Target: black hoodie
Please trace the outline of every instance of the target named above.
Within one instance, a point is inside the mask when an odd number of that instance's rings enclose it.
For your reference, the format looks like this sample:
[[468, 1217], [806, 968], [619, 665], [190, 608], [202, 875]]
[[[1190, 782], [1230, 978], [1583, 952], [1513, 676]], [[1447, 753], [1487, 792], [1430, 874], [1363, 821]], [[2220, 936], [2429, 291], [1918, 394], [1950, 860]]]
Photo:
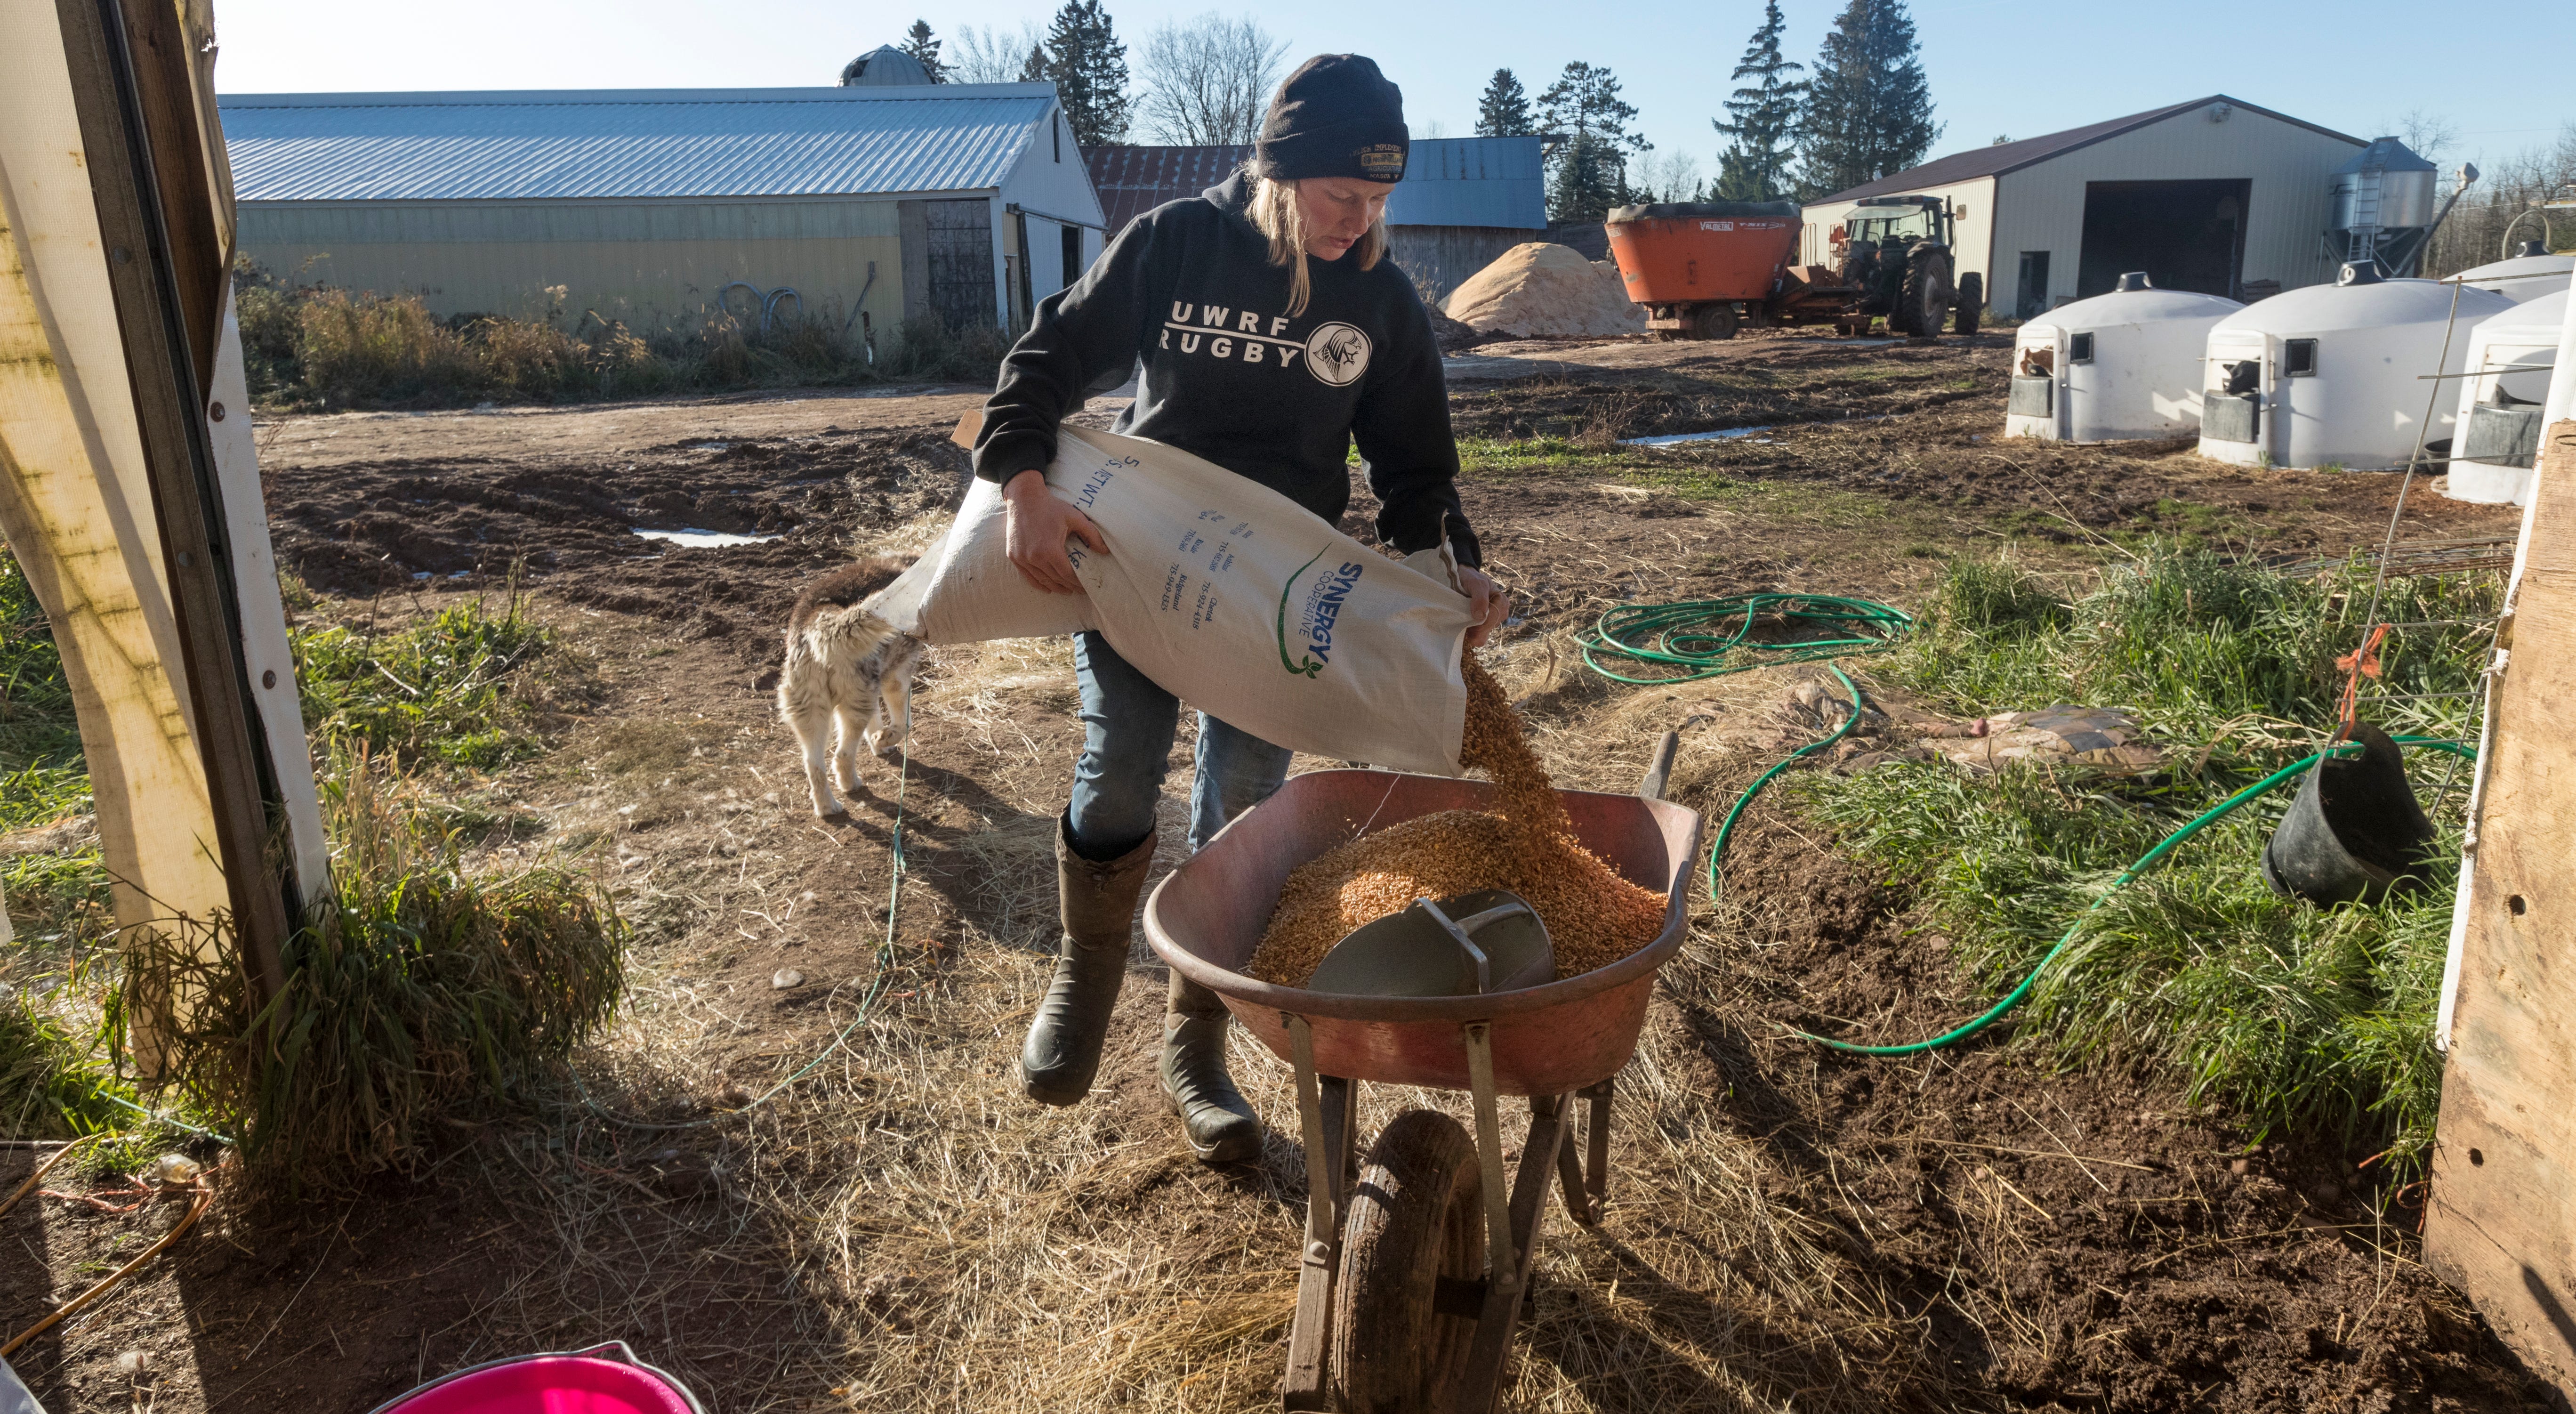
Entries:
[[1376, 524], [1379, 539], [1405, 554], [1436, 546], [1444, 523], [1461, 564], [1482, 563], [1454, 486], [1458, 465], [1438, 347], [1425, 310], [1409, 279], [1387, 258], [1363, 272], [1351, 254], [1330, 262], [1306, 256], [1312, 291], [1304, 314], [1288, 316], [1290, 271], [1268, 262], [1268, 241], [1246, 216], [1250, 182], [1241, 172], [1198, 198], [1167, 203], [1132, 222], [1078, 282], [1041, 302], [1034, 323], [1010, 350], [973, 454], [976, 475], [999, 483], [1053, 460], [1058, 423], [1096, 387], [1118, 383], [1140, 354], [1145, 362], [1137, 396], [1114, 430], [1176, 446], [1284, 494], [1335, 525], [1349, 502], [1348, 454], [1354, 440], [1381, 508]]

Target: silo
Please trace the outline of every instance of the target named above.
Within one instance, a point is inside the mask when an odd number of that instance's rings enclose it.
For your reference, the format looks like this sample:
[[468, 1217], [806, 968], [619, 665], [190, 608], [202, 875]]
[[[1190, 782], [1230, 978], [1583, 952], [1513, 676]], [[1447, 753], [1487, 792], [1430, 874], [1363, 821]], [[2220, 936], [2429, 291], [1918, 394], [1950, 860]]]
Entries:
[[2459, 272], [2449, 279], [2500, 293], [2517, 302], [2525, 302], [2568, 290], [2571, 277], [2576, 277], [2576, 255], [2551, 254], [2538, 242], [2526, 242], [2518, 255]]
[[2021, 325], [2016, 335], [2005, 435], [2080, 442], [2156, 439], [2193, 435], [2200, 425], [2203, 354], [2209, 329], [2244, 306], [2235, 301], [2203, 293], [2154, 289], [2143, 272], [2123, 275], [2115, 292], [2069, 303]]
[[[2469, 332], [2477, 323], [2513, 307], [2510, 299], [2490, 291], [2419, 279], [2382, 279], [2371, 264], [2347, 264], [2338, 284], [2293, 290], [2249, 306], [2211, 327], [2206, 350], [2200, 454], [2236, 464], [2390, 470], [2405, 466], [2419, 442], [2450, 438], [2457, 396], [2423, 381], [2428, 374], [2457, 371], [2465, 364]], [[2436, 425], [2422, 428], [2429, 405]]]
[[2436, 219], [2437, 168], [2394, 137], [2379, 137], [2335, 171], [2330, 178], [2330, 229], [2327, 234], [2331, 257], [2342, 262], [2379, 261], [2388, 270], [2401, 274], [2411, 269]]
[[2473, 375], [2459, 380], [2457, 424], [2445, 493], [2453, 499], [2494, 504], [2527, 502], [2554, 363], [2571, 294], [2563, 287], [2482, 321], [2471, 331], [2461, 371]]

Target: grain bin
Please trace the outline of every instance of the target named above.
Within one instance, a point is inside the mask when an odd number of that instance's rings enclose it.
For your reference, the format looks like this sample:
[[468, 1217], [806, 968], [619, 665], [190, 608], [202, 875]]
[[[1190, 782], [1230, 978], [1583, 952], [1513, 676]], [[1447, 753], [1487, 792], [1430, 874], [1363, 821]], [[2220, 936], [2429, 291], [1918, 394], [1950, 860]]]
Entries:
[[2505, 295], [2519, 304], [2568, 290], [2571, 276], [2576, 276], [2576, 255], [2547, 253], [2538, 242], [2526, 242], [2523, 251], [2515, 256], [2462, 271], [2449, 278]]
[[2005, 435], [2084, 442], [2169, 438], [2196, 434], [2200, 425], [2203, 354], [2211, 327], [2245, 307], [2233, 300], [2207, 294], [2153, 288], [2143, 273], [2124, 274], [2114, 292], [2066, 304], [2024, 324], [2016, 333]]
[[2439, 170], [2394, 136], [2377, 138], [2334, 172], [2329, 182], [2331, 227], [2326, 236], [2332, 257], [2345, 262], [2377, 262], [2385, 272], [2410, 274], [2439, 216], [2435, 210]]
[[[2200, 454], [2240, 465], [2393, 469], [2405, 466], [2421, 438], [2434, 443], [2450, 437], [2457, 404], [2447, 389], [2436, 396], [2424, 376], [2463, 367], [2470, 328], [2512, 307], [2510, 299], [2490, 291], [2419, 279], [2383, 279], [2371, 263], [2345, 265], [2339, 283], [2287, 291], [2230, 315], [2209, 330], [2205, 367]], [[2420, 427], [2429, 406], [2436, 425]]]
[[2470, 331], [2461, 371], [2475, 375], [2459, 380], [2456, 432], [2445, 492], [2453, 499], [2491, 504], [2527, 502], [2552, 373], [2571, 291], [2561, 288], [2486, 319]]

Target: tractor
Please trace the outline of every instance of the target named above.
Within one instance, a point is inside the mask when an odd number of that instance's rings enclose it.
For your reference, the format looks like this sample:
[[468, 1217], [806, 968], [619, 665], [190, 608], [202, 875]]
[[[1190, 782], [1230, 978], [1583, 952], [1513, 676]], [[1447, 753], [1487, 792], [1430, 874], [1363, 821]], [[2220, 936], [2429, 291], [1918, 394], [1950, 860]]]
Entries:
[[1972, 334], [1982, 298], [1981, 279], [1972, 273], [1964, 290], [1956, 279], [1952, 245], [1953, 215], [1946, 197], [1906, 195], [1863, 198], [1831, 238], [1837, 250], [1836, 282], [1851, 294], [1851, 303], [1836, 320], [1846, 334], [1867, 334], [1872, 318], [1885, 315], [1890, 331], [1918, 338], [1936, 338], [1955, 307], [1958, 312], [1956, 333]]

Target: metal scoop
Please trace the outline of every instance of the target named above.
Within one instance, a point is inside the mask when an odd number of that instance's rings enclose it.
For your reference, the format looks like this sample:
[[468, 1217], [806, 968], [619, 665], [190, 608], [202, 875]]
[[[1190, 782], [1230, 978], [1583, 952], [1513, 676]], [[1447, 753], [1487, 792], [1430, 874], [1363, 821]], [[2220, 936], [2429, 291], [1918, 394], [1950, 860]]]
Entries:
[[1538, 986], [1556, 979], [1552, 946], [1542, 921], [1524, 898], [1505, 890], [1487, 888], [1440, 900], [1418, 899], [1405, 911], [1374, 921], [1346, 936], [1331, 949], [1305, 986], [1310, 990], [1351, 995], [1418, 997], [1480, 994]]

